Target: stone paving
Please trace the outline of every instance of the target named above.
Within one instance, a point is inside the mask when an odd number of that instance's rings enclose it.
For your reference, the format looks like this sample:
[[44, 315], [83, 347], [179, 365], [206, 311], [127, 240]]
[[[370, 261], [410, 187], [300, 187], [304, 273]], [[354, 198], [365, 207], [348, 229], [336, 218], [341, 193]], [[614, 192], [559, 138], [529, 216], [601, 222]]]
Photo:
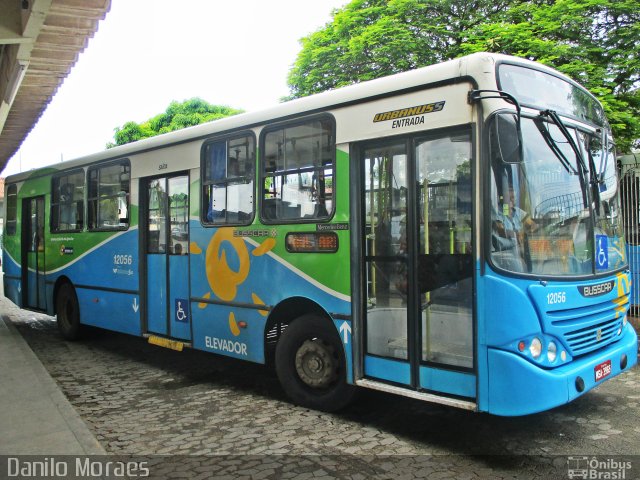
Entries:
[[[568, 405], [544, 413], [516, 418], [502, 418], [434, 405], [372, 391], [362, 392], [357, 402], [338, 414], [328, 414], [290, 405], [273, 371], [266, 367], [190, 350], [179, 353], [146, 344], [144, 339], [98, 330], [79, 342], [66, 342], [58, 335], [54, 318], [13, 308], [3, 298], [1, 306], [109, 454], [149, 458], [154, 465], [154, 478], [389, 478], [531, 478], [567, 478], [567, 456], [610, 458], [640, 455], [640, 370], [636, 368], [614, 379]], [[625, 478], [640, 478], [640, 457], [629, 457], [635, 467]]]

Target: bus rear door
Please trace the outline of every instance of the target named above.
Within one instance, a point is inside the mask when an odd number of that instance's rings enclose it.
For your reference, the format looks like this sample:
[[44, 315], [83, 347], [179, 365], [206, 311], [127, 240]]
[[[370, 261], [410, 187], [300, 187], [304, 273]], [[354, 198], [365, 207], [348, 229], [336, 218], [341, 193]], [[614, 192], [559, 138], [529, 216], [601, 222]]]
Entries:
[[141, 190], [146, 196], [143, 209], [144, 246], [146, 289], [145, 296], [146, 330], [150, 333], [182, 340], [191, 340], [191, 318], [189, 306], [189, 177], [185, 173], [180, 175], [159, 177], [142, 180]]
[[22, 236], [21, 240], [22, 248], [22, 298], [23, 306], [27, 308], [42, 310], [46, 309], [44, 229], [44, 196], [38, 196], [24, 199], [22, 203]]

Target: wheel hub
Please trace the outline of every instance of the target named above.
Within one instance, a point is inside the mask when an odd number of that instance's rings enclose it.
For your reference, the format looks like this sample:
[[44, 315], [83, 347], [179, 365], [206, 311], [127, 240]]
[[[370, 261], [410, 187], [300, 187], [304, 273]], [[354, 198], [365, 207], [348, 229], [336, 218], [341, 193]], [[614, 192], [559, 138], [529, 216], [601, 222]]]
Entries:
[[306, 384], [315, 388], [323, 388], [328, 386], [337, 379], [336, 364], [333, 347], [319, 339], [313, 340], [306, 340], [297, 351], [295, 360], [296, 370], [301, 380]]

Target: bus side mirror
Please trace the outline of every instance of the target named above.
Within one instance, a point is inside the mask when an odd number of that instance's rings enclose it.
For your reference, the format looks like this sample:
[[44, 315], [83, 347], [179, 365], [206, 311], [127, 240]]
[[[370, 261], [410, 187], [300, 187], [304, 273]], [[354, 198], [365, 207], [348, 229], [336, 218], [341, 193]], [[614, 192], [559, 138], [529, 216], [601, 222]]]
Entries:
[[505, 163], [519, 163], [523, 161], [522, 132], [518, 116], [513, 114], [504, 113], [496, 116], [495, 121], [496, 147], [500, 156]]

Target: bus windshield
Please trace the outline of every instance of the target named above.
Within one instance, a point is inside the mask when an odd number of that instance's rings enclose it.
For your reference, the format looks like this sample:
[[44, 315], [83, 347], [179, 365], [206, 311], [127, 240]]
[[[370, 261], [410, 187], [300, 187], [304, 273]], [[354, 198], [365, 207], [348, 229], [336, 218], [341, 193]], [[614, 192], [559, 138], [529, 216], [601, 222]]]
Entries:
[[559, 125], [541, 116], [521, 119], [523, 155], [522, 162], [506, 162], [501, 153], [497, 114], [490, 131], [491, 169], [491, 261], [497, 267], [511, 272], [547, 276], [579, 276], [614, 271], [624, 266], [625, 259], [620, 212], [617, 197], [617, 180], [615, 166], [611, 151], [593, 136], [569, 127], [563, 133]]
[[598, 126], [606, 126], [606, 120], [602, 108], [594, 97], [576, 85], [554, 75], [531, 68], [524, 67], [519, 65], [501, 64], [498, 68], [498, 79], [501, 90], [508, 92], [517, 98], [521, 105], [531, 106], [541, 109], [547, 108]]

